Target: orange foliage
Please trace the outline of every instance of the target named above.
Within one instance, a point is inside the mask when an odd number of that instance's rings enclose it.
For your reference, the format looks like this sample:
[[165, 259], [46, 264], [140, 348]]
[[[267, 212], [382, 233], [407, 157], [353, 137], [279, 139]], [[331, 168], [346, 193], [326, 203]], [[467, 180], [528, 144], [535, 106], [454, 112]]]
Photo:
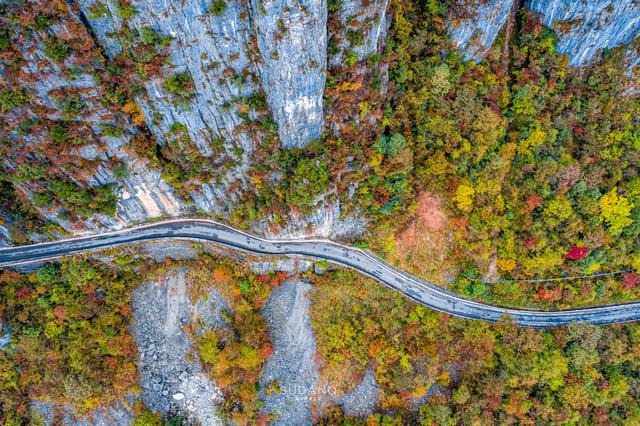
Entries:
[[216, 282], [220, 284], [228, 284], [231, 279], [233, 275], [233, 271], [226, 265], [222, 265], [215, 268], [213, 272], [213, 277]]

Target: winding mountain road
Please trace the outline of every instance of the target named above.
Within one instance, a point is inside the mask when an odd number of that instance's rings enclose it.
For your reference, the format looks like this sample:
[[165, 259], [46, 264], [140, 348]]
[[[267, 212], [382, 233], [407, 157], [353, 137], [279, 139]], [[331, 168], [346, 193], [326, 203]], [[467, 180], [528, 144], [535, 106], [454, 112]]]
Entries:
[[270, 240], [259, 238], [214, 221], [203, 219], [174, 219], [129, 228], [117, 231], [29, 245], [0, 248], [0, 268], [53, 259], [68, 255], [83, 253], [135, 243], [170, 239], [198, 241], [221, 245], [256, 255], [284, 255], [326, 260], [332, 263], [350, 268], [369, 276], [398, 291], [415, 301], [433, 309], [463, 318], [495, 322], [503, 315], [508, 314], [521, 326], [544, 328], [564, 325], [577, 321], [584, 321], [596, 324], [619, 323], [640, 320], [640, 302], [561, 311], [545, 311], [503, 308], [467, 299], [411, 275], [392, 266], [369, 252], [324, 240]]

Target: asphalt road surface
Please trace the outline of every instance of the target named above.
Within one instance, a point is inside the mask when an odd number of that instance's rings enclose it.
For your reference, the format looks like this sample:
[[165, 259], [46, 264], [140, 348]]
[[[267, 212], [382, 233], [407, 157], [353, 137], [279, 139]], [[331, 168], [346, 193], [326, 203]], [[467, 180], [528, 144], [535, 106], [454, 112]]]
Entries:
[[116, 247], [128, 244], [150, 241], [175, 239], [205, 242], [226, 246], [256, 255], [284, 255], [326, 260], [332, 263], [350, 268], [369, 276], [398, 291], [415, 301], [436, 310], [460, 317], [495, 322], [505, 314], [511, 316], [521, 326], [544, 328], [563, 325], [578, 321], [584, 321], [596, 324], [631, 322], [640, 319], [640, 302], [561, 311], [545, 311], [503, 308], [470, 300], [436, 286], [392, 266], [369, 252], [324, 240], [266, 240], [213, 221], [202, 219], [178, 219], [159, 222], [106, 233], [30, 245], [0, 248], [0, 268], [59, 258], [63, 256]]

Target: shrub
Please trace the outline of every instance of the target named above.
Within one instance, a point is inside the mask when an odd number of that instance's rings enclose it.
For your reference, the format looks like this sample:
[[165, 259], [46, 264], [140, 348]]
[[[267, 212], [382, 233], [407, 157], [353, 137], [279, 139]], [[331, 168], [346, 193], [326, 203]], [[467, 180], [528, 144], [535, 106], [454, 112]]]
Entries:
[[7, 112], [11, 110], [16, 107], [23, 105], [27, 103], [28, 98], [24, 90], [20, 88], [20, 89], [6, 90], [0, 91], [0, 112]]
[[142, 42], [146, 44], [155, 46], [159, 46], [163, 48], [168, 46], [171, 41], [173, 40], [173, 36], [164, 36], [156, 31], [150, 27], [143, 27], [140, 31], [140, 38]]
[[35, 18], [36, 28], [40, 30], [44, 30], [50, 27], [51, 23], [51, 16], [47, 14], [40, 14]]
[[32, 197], [32, 200], [36, 206], [46, 206], [50, 205], [53, 200], [50, 194], [45, 192], [41, 192], [43, 193], [34, 193]]
[[213, 15], [218, 16], [219, 16], [226, 10], [227, 6], [226, 2], [223, 0], [214, 0], [210, 5], [209, 10]]
[[393, 157], [397, 156], [402, 148], [406, 147], [406, 140], [400, 133], [396, 133], [389, 137], [385, 135], [382, 136], [379, 141], [374, 147], [379, 153], [387, 155]]
[[102, 130], [102, 135], [106, 137], [110, 137], [115, 138], [121, 137], [124, 133], [123, 129], [116, 125], [110, 124], [101, 124], [100, 126]]
[[51, 59], [57, 62], [63, 62], [69, 55], [71, 51], [71, 47], [67, 42], [63, 40], [59, 40], [55, 37], [51, 37], [45, 44], [44, 54]]
[[341, 0], [328, 0], [327, 5], [327, 9], [329, 13], [333, 13], [338, 11], [342, 7], [343, 1]]
[[347, 39], [350, 43], [351, 47], [361, 46], [364, 42], [364, 37], [362, 32], [357, 30], [348, 30], [346, 36]]
[[261, 112], [267, 110], [267, 101], [264, 93], [260, 92], [256, 92], [246, 98], [245, 101], [249, 107]]
[[135, 416], [132, 422], [132, 426], [162, 426], [162, 418], [158, 413], [154, 413], [147, 410]]
[[315, 197], [326, 191], [330, 182], [329, 175], [328, 166], [326, 161], [318, 161], [311, 159], [303, 159], [299, 160], [291, 180], [289, 198], [290, 202], [297, 206], [312, 205]]
[[93, 20], [94, 19], [99, 19], [108, 16], [109, 12], [109, 11], [106, 5], [100, 1], [96, 1], [93, 5], [89, 7], [89, 11], [88, 18]]
[[79, 115], [82, 111], [84, 106], [84, 102], [78, 94], [72, 93], [66, 93], [56, 99], [62, 111], [66, 116], [71, 117], [75, 117]]
[[344, 64], [348, 66], [352, 66], [356, 64], [358, 62], [359, 58], [358, 54], [355, 52], [351, 50], [349, 50], [344, 60]]
[[173, 96], [173, 100], [176, 105], [186, 105], [195, 95], [195, 89], [193, 80], [191, 76], [188, 72], [183, 72], [174, 74], [167, 78], [163, 86], [166, 91], [170, 92]]
[[472, 209], [475, 193], [474, 187], [467, 184], [461, 184], [457, 189], [454, 199], [459, 209], [465, 212], [470, 211]]
[[125, 19], [129, 19], [134, 16], [138, 13], [134, 6], [127, 3], [123, 3], [122, 1], [115, 1], [115, 9], [116, 9], [115, 13], [117, 17]]
[[129, 171], [126, 163], [119, 163], [114, 167], [113, 168], [113, 173], [115, 177], [119, 179], [123, 179], [129, 176]]
[[84, 217], [97, 213], [113, 216], [115, 214], [117, 201], [113, 185], [105, 185], [88, 188], [82, 188], [74, 183], [58, 179], [48, 183], [48, 190], [66, 207], [72, 212]]
[[8, 31], [4, 30], [0, 30], [0, 51], [2, 51], [6, 50], [10, 47], [11, 43], [10, 37]]
[[35, 164], [27, 163], [18, 166], [18, 171], [14, 177], [14, 181], [19, 182], [25, 182], [34, 181], [43, 178], [45, 175], [45, 170], [43, 166]]
[[217, 356], [221, 350], [218, 348], [219, 340], [215, 330], [210, 330], [205, 332], [204, 336], [199, 339], [198, 347], [202, 360], [206, 363], [214, 365], [217, 360]]
[[67, 139], [68, 127], [64, 122], [56, 122], [50, 129], [48, 134], [50, 139], [55, 143], [60, 144], [64, 143]]

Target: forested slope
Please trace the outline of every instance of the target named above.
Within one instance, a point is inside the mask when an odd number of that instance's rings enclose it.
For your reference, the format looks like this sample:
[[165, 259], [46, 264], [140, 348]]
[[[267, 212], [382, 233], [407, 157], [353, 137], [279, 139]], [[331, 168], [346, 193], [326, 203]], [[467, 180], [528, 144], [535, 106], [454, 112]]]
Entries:
[[467, 277], [452, 284], [457, 290], [513, 304], [546, 301], [563, 298], [568, 304], [633, 298], [638, 279], [634, 274], [587, 285], [488, 288], [484, 281], [637, 269], [638, 263], [638, 149], [637, 44], [638, 6], [603, 2], [563, 9], [562, 2], [359, 2], [331, 0], [300, 5], [277, 0], [258, 4], [221, 0], [208, 5], [192, 2], [7, 2], [3, 6], [2, 61], [3, 218], [15, 243], [62, 233], [57, 225], [70, 232], [118, 227], [160, 216], [191, 215], [212, 216], [265, 235], [316, 235], [347, 239], [368, 246], [407, 268], [444, 284], [446, 276]]

